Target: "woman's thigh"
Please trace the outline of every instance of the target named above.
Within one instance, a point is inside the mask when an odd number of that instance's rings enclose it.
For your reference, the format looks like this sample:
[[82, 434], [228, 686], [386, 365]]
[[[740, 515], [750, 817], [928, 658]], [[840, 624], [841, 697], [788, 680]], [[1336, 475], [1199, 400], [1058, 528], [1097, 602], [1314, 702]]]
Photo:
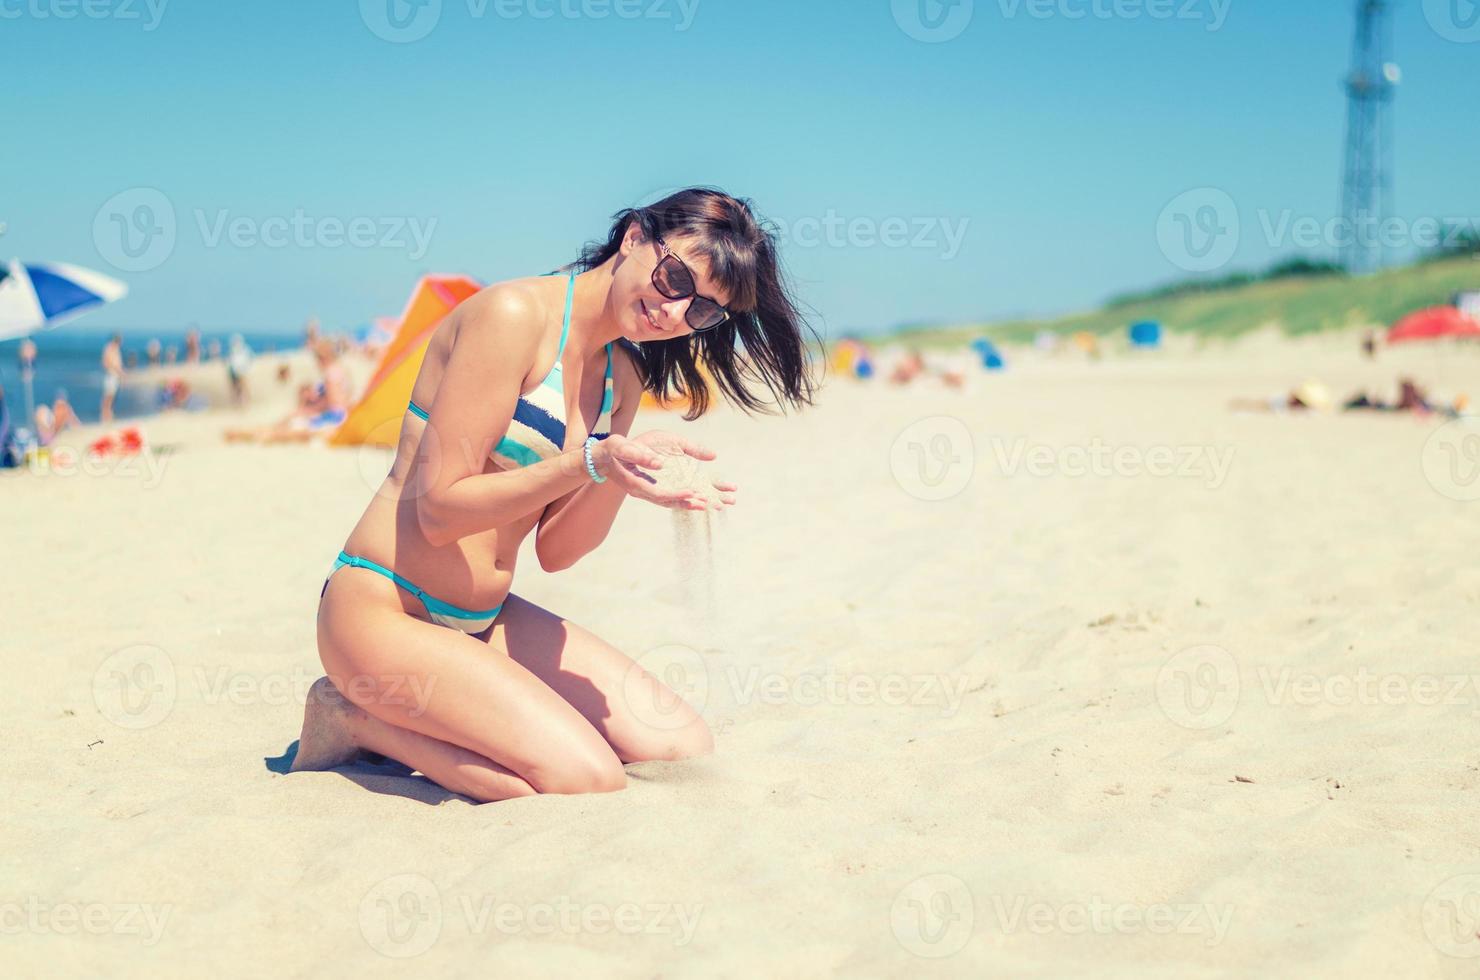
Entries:
[[540, 792], [567, 792], [619, 787], [624, 779], [618, 758], [596, 730], [561, 696], [523, 665], [490, 649], [486, 643], [455, 630], [431, 624], [408, 613], [395, 586], [372, 571], [343, 567], [331, 577], [320, 606], [318, 621], [319, 650], [328, 676], [345, 696], [378, 719], [473, 751], [517, 773]]
[[588, 630], [511, 593], [489, 635], [488, 644], [521, 666], [574, 708], [603, 737], [623, 762], [682, 759], [712, 752], [713, 740], [707, 724], [683, 698], [615, 647]]

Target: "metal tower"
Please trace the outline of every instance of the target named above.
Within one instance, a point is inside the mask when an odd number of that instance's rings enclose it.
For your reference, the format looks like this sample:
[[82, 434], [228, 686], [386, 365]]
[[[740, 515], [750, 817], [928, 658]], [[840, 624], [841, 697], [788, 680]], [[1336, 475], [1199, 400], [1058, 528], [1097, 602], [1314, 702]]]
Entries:
[[1349, 272], [1355, 274], [1373, 271], [1383, 265], [1385, 257], [1379, 234], [1382, 222], [1392, 214], [1392, 146], [1391, 105], [1400, 74], [1396, 65], [1391, 62], [1393, 0], [1358, 0], [1352, 70], [1345, 83], [1349, 108], [1345, 157], [1343, 204], [1345, 242], [1343, 260]]

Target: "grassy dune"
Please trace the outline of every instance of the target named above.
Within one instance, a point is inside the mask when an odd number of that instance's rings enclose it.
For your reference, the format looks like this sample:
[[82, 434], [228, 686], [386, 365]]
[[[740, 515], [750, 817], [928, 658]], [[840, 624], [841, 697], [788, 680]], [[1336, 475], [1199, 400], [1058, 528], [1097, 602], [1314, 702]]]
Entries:
[[1041, 329], [1063, 334], [1084, 330], [1099, 334], [1124, 331], [1129, 324], [1142, 320], [1158, 320], [1171, 331], [1193, 333], [1210, 338], [1227, 338], [1271, 324], [1292, 335], [1362, 325], [1387, 326], [1412, 310], [1448, 302], [1460, 290], [1480, 290], [1480, 260], [1463, 258], [1391, 269], [1361, 278], [1290, 279], [1256, 283], [1223, 291], [1156, 299], [1050, 319], [955, 325], [912, 330], [898, 336], [923, 347], [957, 345], [967, 338], [983, 334], [1007, 342], [1027, 342]]

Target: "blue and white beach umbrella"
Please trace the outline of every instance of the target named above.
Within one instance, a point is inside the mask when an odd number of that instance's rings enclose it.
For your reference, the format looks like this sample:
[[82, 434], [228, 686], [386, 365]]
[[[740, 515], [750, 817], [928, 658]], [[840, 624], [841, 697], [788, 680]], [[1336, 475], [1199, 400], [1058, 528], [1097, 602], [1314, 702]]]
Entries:
[[26, 335], [35, 330], [64, 322], [95, 307], [122, 298], [127, 292], [126, 284], [105, 275], [80, 267], [54, 263], [26, 264], [13, 260], [0, 266], [0, 340]]

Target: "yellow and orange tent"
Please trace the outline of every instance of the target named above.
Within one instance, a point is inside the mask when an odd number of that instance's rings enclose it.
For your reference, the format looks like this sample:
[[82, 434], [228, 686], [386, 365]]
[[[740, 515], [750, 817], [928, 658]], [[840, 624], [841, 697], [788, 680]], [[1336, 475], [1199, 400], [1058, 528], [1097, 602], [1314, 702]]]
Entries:
[[401, 317], [393, 339], [386, 346], [363, 396], [329, 440], [333, 446], [374, 445], [394, 447], [399, 437], [400, 425], [424, 357], [434, 331], [446, 314], [483, 287], [477, 280], [463, 276], [427, 275], [419, 281]]

